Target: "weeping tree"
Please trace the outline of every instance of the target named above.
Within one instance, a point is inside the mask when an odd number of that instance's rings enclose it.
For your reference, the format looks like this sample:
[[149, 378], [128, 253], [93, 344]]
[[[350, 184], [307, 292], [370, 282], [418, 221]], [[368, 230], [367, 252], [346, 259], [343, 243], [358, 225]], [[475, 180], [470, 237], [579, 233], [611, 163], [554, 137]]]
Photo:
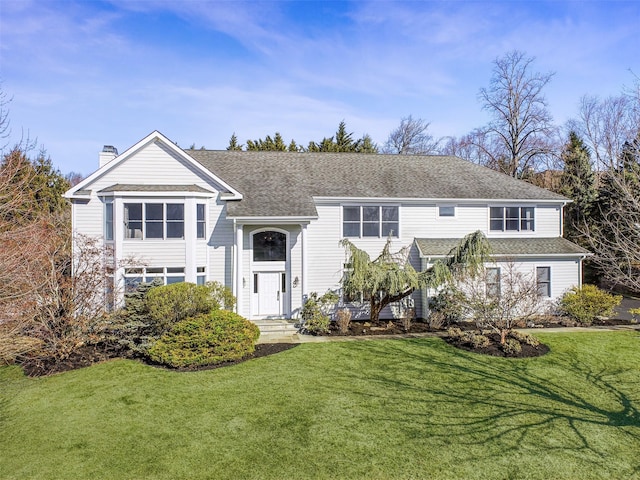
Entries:
[[388, 239], [380, 255], [373, 261], [366, 251], [360, 249], [347, 239], [342, 239], [341, 244], [345, 249], [349, 271], [342, 277], [341, 285], [345, 295], [353, 297], [361, 294], [364, 301], [370, 301], [370, 317], [372, 321], [377, 321], [382, 310], [391, 303], [397, 302], [412, 294], [416, 290], [424, 288], [434, 288], [466, 274], [473, 275], [479, 272], [484, 263], [489, 260], [490, 248], [487, 239], [479, 230], [466, 236], [444, 259], [438, 260], [427, 270], [420, 272], [416, 271], [409, 262], [410, 244], [397, 252], [391, 252], [391, 239]]

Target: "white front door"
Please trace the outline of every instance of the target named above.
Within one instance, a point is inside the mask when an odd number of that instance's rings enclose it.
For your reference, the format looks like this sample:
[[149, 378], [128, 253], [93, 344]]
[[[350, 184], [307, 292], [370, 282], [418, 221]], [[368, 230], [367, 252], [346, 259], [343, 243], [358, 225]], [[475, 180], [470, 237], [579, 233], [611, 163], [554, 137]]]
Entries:
[[282, 316], [282, 303], [281, 280], [282, 272], [263, 272], [257, 274], [258, 311], [258, 315], [263, 316]]

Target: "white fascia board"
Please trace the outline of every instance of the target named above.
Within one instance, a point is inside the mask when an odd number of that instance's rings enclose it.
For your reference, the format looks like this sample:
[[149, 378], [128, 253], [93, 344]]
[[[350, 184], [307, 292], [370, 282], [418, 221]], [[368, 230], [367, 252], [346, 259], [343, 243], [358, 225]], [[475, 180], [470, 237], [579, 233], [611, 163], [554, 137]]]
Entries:
[[312, 217], [304, 216], [291, 216], [283, 217], [271, 216], [273, 217], [265, 216], [258, 216], [234, 217], [230, 216], [227, 218], [233, 219], [237, 224], [244, 225], [249, 224], [258, 225], [263, 224], [267, 225], [276, 224], [309, 224], [312, 220], [317, 220], [317, 216]]
[[[193, 197], [210, 198], [217, 193], [213, 191], [209, 192], [176, 191], [168, 192], [157, 191], [155, 192], [147, 191], [143, 192], [139, 191], [117, 191], [115, 192], [105, 192], [97, 193], [97, 197], [147, 197], [151, 198], [166, 197], [180, 197], [178, 198]], [[86, 197], [73, 197], [76, 198], [88, 198]]]
[[395, 203], [399, 202], [406, 203], [440, 203], [445, 202], [449, 204], [459, 203], [498, 204], [565, 204], [572, 202], [572, 200], [566, 199], [487, 199], [465, 198], [419, 198], [411, 197], [407, 198], [401, 197], [330, 197], [314, 196], [313, 199], [317, 202], [343, 203], [348, 202], [378, 202]]
[[[592, 256], [592, 253], [573, 253], [551, 254], [526, 254], [496, 254], [490, 255], [491, 258], [500, 259], [509, 259], [532, 258], [556, 258], [577, 257], [584, 258], [588, 256]], [[450, 255], [439, 255], [431, 254], [427, 255], [422, 252], [418, 246], [419, 254], [420, 258], [431, 259], [441, 259], [446, 258]]]
[[199, 171], [206, 177], [229, 191], [232, 195], [231, 199], [242, 199], [242, 194], [219, 178], [196, 161], [183, 150], [161, 133], [156, 130], [131, 147], [111, 161], [101, 167], [88, 177], [64, 193], [64, 198], [79, 198], [74, 196], [76, 191], [84, 189], [94, 181], [123, 162], [128, 158], [147, 145], [154, 142], [160, 142], [186, 161], [195, 169]]

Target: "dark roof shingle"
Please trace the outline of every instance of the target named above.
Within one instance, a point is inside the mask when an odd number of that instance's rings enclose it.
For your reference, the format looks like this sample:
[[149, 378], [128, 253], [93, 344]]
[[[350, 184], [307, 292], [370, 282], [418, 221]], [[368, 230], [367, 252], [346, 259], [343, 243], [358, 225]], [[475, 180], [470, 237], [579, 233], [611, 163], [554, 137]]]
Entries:
[[313, 197], [451, 199], [524, 200], [550, 200], [565, 201], [565, 197], [453, 156], [427, 156], [337, 153], [251, 152], [199, 150], [184, 151], [214, 174], [244, 195], [241, 201], [228, 202], [229, 216], [317, 216]]
[[[587, 250], [561, 237], [555, 237], [551, 238], [492, 238], [488, 240], [491, 247], [493, 255], [501, 256], [544, 255], [589, 255]], [[460, 239], [446, 238], [448, 239], [426, 239], [423, 238], [415, 240], [422, 257], [435, 257], [448, 255], [450, 251], [459, 244]]]

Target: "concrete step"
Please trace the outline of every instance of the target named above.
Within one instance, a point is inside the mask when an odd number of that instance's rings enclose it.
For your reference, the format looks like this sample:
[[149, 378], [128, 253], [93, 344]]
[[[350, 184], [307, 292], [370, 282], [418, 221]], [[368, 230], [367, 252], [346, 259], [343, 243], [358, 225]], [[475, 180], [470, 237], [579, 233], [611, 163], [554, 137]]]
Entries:
[[291, 335], [297, 333], [298, 329], [296, 320], [274, 319], [276, 320], [253, 320], [260, 330], [261, 335]]

